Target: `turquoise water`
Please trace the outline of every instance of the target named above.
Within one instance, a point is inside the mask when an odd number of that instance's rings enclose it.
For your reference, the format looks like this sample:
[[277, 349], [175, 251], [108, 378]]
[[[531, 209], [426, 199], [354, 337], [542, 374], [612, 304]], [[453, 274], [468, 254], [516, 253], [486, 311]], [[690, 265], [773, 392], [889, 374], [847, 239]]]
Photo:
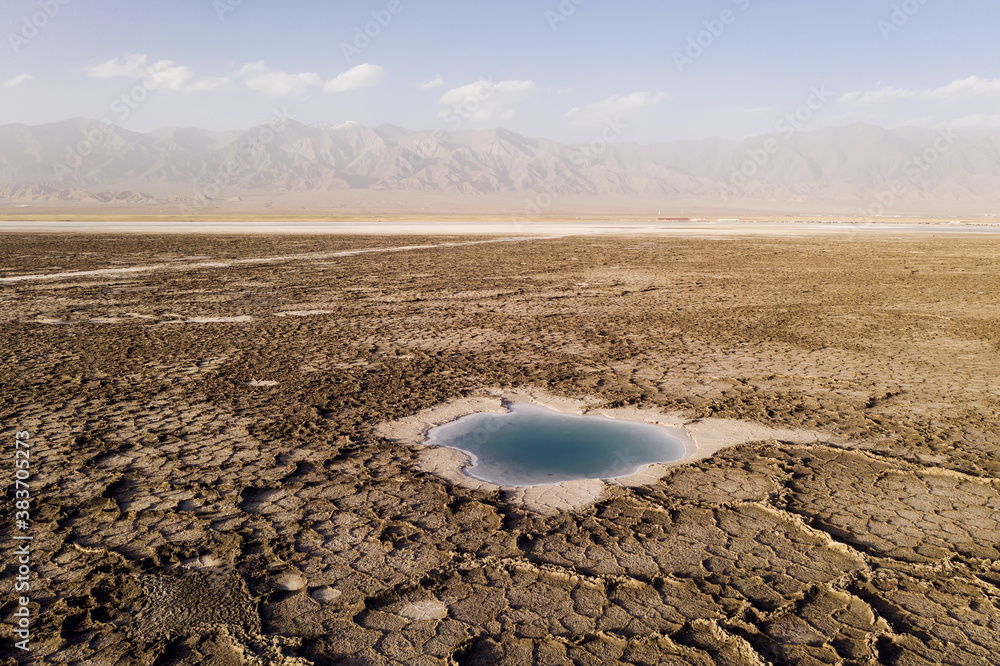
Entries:
[[675, 461], [684, 457], [686, 450], [682, 441], [671, 434], [671, 429], [636, 421], [617, 420], [601, 416], [581, 416], [558, 412], [533, 404], [514, 404], [507, 407], [512, 411], [505, 414], [474, 414], [435, 428], [429, 432], [426, 444], [448, 446], [471, 454], [474, 463], [464, 470], [474, 477], [500, 485], [523, 486], [558, 483], [578, 479], [607, 479], [634, 473], [651, 463]]

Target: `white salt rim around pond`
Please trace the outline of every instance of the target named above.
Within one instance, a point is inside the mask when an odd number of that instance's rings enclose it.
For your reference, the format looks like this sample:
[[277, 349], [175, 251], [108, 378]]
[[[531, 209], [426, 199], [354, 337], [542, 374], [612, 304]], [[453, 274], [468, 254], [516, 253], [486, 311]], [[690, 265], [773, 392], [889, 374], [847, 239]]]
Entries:
[[[551, 514], [583, 508], [603, 498], [611, 487], [637, 487], [656, 483], [670, 468], [709, 457], [721, 449], [753, 441], [778, 440], [803, 444], [842, 443], [836, 437], [817, 432], [769, 428], [755, 423], [726, 419], [701, 419], [692, 421], [677, 413], [665, 413], [650, 409], [629, 408], [601, 409], [597, 399], [572, 399], [555, 396], [534, 388], [509, 391], [497, 389], [481, 389], [466, 396], [422, 411], [412, 416], [376, 426], [375, 433], [384, 438], [405, 444], [422, 446], [417, 466], [458, 486], [491, 492], [501, 491], [506, 500], [544, 514]], [[480, 413], [506, 414], [510, 411], [506, 406], [514, 403], [536, 404], [560, 412], [582, 415], [599, 415], [660, 425], [675, 429], [670, 433], [685, 445], [685, 455], [677, 461], [649, 464], [632, 474], [611, 479], [582, 479], [553, 484], [522, 486], [502, 486], [473, 477], [465, 470], [473, 463], [469, 454], [447, 446], [425, 445], [429, 430], [469, 415]]]

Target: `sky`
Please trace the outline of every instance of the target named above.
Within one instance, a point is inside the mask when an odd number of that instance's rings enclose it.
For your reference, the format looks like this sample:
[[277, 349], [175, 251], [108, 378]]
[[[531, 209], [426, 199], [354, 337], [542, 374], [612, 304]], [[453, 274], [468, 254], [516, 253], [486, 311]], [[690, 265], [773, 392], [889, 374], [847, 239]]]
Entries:
[[388, 123], [411, 129], [470, 130], [501, 127], [523, 135], [579, 144], [603, 136], [646, 144], [717, 136], [732, 138], [866, 122], [889, 128], [908, 126], [1000, 129], [1000, 4], [995, 0], [714, 0], [703, 1], [653, 0], [369, 0], [354, 2], [239, 0], [4, 0], [0, 9], [0, 122], [36, 125], [85, 116], [140, 132], [171, 126], [242, 130], [283, 117], [309, 124], [353, 121], [372, 127]]

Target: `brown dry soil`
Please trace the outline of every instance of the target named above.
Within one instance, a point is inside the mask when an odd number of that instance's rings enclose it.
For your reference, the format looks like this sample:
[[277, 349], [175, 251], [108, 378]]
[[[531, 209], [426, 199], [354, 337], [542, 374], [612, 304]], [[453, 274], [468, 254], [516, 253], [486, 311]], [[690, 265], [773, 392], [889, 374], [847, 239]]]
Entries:
[[[590, 237], [464, 246], [264, 264], [0, 284], [0, 398], [6, 477], [12, 480], [14, 431], [31, 432], [32, 643], [34, 663], [147, 664], [333, 663], [354, 664], [942, 664], [996, 666], [1000, 656], [1000, 239], [922, 238], [809, 238], [712, 240]], [[455, 398], [470, 388], [525, 386], [571, 397], [596, 396], [611, 406], [633, 405], [840, 435], [844, 445], [805, 446], [773, 441], [750, 443], [672, 470], [656, 485], [612, 489], [606, 499], [574, 513], [539, 516], [494, 494], [456, 487], [415, 468], [417, 450], [374, 437], [373, 426]], [[158, 263], [194, 256], [253, 257], [429, 242], [441, 239], [359, 238], [83, 237], [30, 235], [3, 236], [1, 276]], [[9, 623], [15, 608], [11, 489], [5, 495], [1, 663], [17, 664]]]

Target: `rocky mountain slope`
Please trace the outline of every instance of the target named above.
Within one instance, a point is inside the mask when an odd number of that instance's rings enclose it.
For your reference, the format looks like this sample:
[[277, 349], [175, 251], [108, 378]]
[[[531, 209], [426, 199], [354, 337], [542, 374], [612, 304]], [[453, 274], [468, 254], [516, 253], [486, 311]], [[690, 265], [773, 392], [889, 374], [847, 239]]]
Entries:
[[1000, 133], [907, 128], [892, 130], [861, 124], [802, 133], [775, 134], [737, 141], [716, 138], [648, 146], [620, 142], [566, 145], [543, 139], [523, 137], [503, 129], [464, 132], [412, 131], [386, 124], [373, 129], [356, 123], [308, 125], [289, 120], [236, 133], [171, 127], [144, 134], [84, 119], [39, 126], [9, 125], [0, 127], [0, 197], [7, 200], [70, 199], [87, 196], [129, 200], [236, 196], [244, 192], [301, 193], [352, 190], [395, 190], [463, 195], [536, 192], [562, 196], [645, 196], [671, 201], [750, 202], [782, 201], [857, 205], [867, 209], [907, 202], [982, 204], [985, 208], [1000, 203]]

